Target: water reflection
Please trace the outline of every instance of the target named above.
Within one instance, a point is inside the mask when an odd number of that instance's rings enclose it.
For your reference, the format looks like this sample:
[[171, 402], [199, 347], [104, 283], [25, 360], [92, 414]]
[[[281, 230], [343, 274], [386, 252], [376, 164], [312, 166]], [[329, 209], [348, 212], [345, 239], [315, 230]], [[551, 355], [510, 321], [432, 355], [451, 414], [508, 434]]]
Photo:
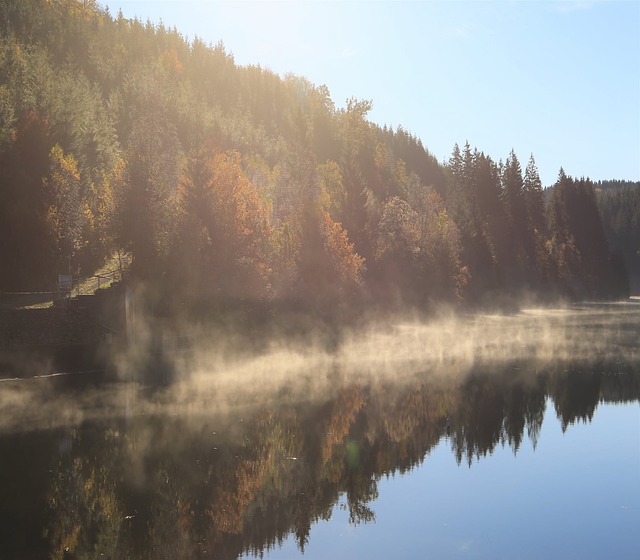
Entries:
[[[196, 395], [192, 384], [160, 391], [125, 383], [110, 385], [88, 379], [83, 386], [60, 379], [4, 383], [0, 416], [0, 558], [35, 557], [68, 558], [236, 558], [246, 552], [261, 553], [294, 534], [300, 549], [304, 551], [313, 523], [330, 517], [336, 503], [342, 503], [352, 525], [374, 521], [379, 480], [389, 474], [406, 472], [418, 467], [441, 441], [447, 441], [458, 463], [470, 466], [502, 445], [517, 453], [525, 437], [536, 445], [547, 406], [553, 406], [564, 431], [573, 422], [589, 422], [599, 404], [640, 401], [640, 364], [629, 341], [637, 328], [636, 315], [612, 325], [608, 314], [600, 314], [580, 329], [593, 334], [607, 351], [579, 359], [540, 360], [541, 349], [517, 352], [511, 359], [490, 359], [474, 350], [474, 360], [444, 357], [438, 364], [409, 356], [394, 361], [389, 354], [379, 376], [371, 376], [371, 362], [358, 374], [356, 363], [314, 362], [316, 370], [303, 373], [301, 383], [281, 383], [268, 392], [246, 388], [242, 394], [229, 392], [227, 383], [219, 380]], [[316, 374], [323, 391], [304, 392], [305, 381]], [[568, 329], [576, 345], [585, 342]], [[392, 368], [405, 368], [394, 377]], [[35, 411], [27, 403], [39, 403]]]

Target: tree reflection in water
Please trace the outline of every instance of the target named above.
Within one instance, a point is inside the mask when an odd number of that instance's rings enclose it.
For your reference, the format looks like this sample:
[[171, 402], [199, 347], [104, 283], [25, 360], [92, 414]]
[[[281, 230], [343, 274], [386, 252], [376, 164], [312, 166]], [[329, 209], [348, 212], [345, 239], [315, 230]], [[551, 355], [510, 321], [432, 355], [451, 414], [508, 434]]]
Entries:
[[466, 376], [449, 377], [429, 370], [399, 384], [387, 379], [358, 383], [345, 381], [324, 396], [232, 407], [194, 413], [159, 406], [128, 412], [106, 406], [103, 414], [46, 429], [38, 426], [0, 433], [0, 480], [4, 481], [0, 503], [0, 557], [108, 558], [235, 558], [248, 551], [259, 555], [293, 534], [304, 551], [313, 523], [330, 518], [336, 503], [347, 509], [350, 524], [368, 523], [376, 518], [372, 502], [378, 497], [378, 481], [387, 475], [407, 472], [421, 464], [440, 441], [446, 438], [458, 463], [471, 465], [503, 444], [517, 453], [525, 437], [536, 445], [547, 403], [552, 402], [564, 431], [573, 422], [590, 421], [599, 403], [640, 401], [640, 369], [637, 362], [605, 361], [541, 363], [520, 361], [475, 364]]

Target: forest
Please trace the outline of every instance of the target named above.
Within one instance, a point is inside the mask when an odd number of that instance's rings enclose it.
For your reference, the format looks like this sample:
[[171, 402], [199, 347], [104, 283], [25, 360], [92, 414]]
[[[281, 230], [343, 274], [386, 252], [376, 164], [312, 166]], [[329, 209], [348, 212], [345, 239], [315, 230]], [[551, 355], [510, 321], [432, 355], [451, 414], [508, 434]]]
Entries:
[[166, 313], [210, 308], [230, 302], [256, 302], [314, 310], [352, 310], [366, 307], [431, 309], [436, 302], [483, 306], [531, 295], [539, 299], [611, 299], [629, 295], [629, 275], [640, 274], [640, 183], [573, 178], [560, 169], [556, 183], [544, 189], [532, 154], [523, 165], [513, 151], [498, 161], [467, 143], [453, 146], [450, 160], [443, 165], [407, 129], [382, 127], [366, 119], [373, 102], [351, 98], [338, 110], [327, 88], [295, 75], [281, 76], [257, 66], [238, 66], [224, 45], [185, 40], [178, 30], [112, 14], [92, 0], [4, 0], [0, 5], [0, 292], [53, 290], [59, 273], [87, 277], [114, 254], [130, 256], [129, 280], [144, 283]]

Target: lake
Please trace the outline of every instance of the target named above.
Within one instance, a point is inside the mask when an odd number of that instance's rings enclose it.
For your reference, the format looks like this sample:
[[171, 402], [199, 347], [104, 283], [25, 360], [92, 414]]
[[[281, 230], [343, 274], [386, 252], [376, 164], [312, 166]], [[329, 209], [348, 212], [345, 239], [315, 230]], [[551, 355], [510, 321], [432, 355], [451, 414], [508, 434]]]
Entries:
[[532, 309], [508, 315], [444, 315], [427, 323], [407, 319], [350, 333], [331, 350], [310, 343], [305, 349], [278, 343], [262, 354], [236, 356], [203, 339], [196, 350], [172, 357], [177, 374], [171, 383], [149, 385], [137, 382], [135, 360], [123, 358], [118, 377], [80, 373], [0, 382], [0, 559], [60, 558], [429, 558], [640, 558], [640, 303], [632, 301], [613, 305], [584, 304], [561, 309]]

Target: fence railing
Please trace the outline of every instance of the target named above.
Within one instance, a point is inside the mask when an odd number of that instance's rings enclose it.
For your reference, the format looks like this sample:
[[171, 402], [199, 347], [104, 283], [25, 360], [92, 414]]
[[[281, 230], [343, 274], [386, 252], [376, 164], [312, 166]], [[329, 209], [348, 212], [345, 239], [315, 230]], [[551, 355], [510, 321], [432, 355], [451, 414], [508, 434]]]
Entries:
[[98, 289], [105, 288], [116, 282], [121, 281], [124, 273], [131, 263], [131, 256], [126, 254], [119, 256], [117, 268], [86, 277], [75, 277], [64, 275], [59, 275], [57, 286], [54, 291], [26, 291], [0, 292], [0, 310], [14, 309], [28, 307], [47, 307], [54, 303], [59, 303], [78, 296], [94, 294]]
[[116, 269], [91, 276], [73, 279], [70, 291], [60, 290], [66, 297], [76, 297], [80, 295], [89, 295], [95, 293], [96, 290], [110, 286], [113, 282], [119, 282], [122, 278], [122, 272], [120, 269]]

